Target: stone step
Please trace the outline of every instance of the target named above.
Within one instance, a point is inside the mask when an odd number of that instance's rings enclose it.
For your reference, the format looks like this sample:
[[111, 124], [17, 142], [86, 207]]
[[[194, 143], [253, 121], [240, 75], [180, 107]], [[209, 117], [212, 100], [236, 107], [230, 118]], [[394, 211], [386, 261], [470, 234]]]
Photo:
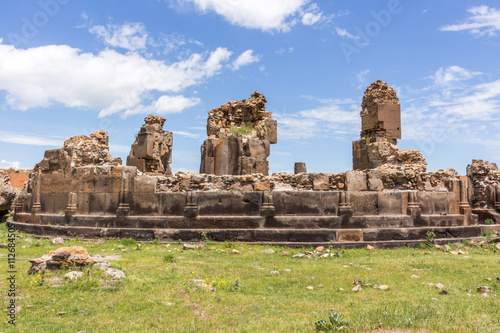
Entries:
[[[463, 216], [451, 214], [447, 215], [422, 215], [417, 217], [401, 215], [397, 216], [383, 215], [351, 216], [348, 221], [338, 216], [295, 216], [291, 215], [270, 217], [256, 216], [201, 216], [190, 218], [179, 216], [132, 216], [120, 217], [105, 215], [84, 215], [67, 218], [63, 215], [47, 214], [39, 214], [41, 225], [79, 226], [84, 227], [118, 228], [182, 229], [258, 229], [262, 228], [277, 229], [314, 229], [383, 228], [435, 227], [463, 226], [464, 221]], [[28, 222], [31, 214], [16, 214], [16, 221]], [[477, 224], [477, 219], [472, 221]]]
[[428, 227], [394, 228], [339, 229], [273, 229], [269, 228], [261, 229], [165, 229], [143, 228], [109, 228], [70, 226], [42, 225], [19, 223], [13, 223], [17, 229], [36, 235], [90, 238], [132, 238], [142, 241], [157, 239], [164, 241], [198, 241], [202, 239], [202, 234], [215, 241], [238, 241], [251, 243], [298, 244], [331, 244], [357, 242], [362, 243], [389, 242], [394, 241], [409, 242], [426, 241], [428, 231], [433, 231], [437, 239], [468, 239], [481, 236], [484, 229], [500, 230], [500, 225], [490, 226], [483, 225], [448, 227]]

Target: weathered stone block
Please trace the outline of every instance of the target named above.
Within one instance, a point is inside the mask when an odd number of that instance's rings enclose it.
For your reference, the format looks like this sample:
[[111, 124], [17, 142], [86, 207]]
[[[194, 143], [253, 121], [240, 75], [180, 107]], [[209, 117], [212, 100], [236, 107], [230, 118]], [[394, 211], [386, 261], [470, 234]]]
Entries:
[[346, 229], [344, 230], [337, 230], [336, 233], [336, 241], [339, 242], [359, 242], [363, 241], [363, 231], [360, 229]]
[[357, 171], [351, 170], [353, 171], [347, 171], [346, 174], [346, 186], [348, 191], [365, 191], [368, 189], [367, 184], [367, 176], [365, 172], [361, 171]]
[[329, 190], [329, 175], [319, 173], [321, 174], [313, 174], [313, 189], [318, 191], [320, 190], [324, 191]]

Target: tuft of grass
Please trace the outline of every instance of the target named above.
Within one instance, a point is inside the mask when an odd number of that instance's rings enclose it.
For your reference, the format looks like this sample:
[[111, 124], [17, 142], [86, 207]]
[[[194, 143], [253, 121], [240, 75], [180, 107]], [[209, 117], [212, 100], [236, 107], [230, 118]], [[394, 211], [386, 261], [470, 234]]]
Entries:
[[238, 126], [232, 127], [226, 132], [230, 135], [246, 135], [251, 134], [254, 129], [251, 122], [249, 121], [248, 121]]
[[120, 243], [125, 246], [132, 246], [136, 245], [136, 241], [134, 239], [130, 238], [125, 238], [121, 240]]
[[495, 222], [493, 219], [489, 218], [485, 220], [484, 223], [488, 225], [492, 225], [496, 223]]
[[166, 263], [175, 263], [176, 261], [175, 256], [173, 254], [169, 253], [170, 254], [165, 254], [163, 258], [163, 261]]

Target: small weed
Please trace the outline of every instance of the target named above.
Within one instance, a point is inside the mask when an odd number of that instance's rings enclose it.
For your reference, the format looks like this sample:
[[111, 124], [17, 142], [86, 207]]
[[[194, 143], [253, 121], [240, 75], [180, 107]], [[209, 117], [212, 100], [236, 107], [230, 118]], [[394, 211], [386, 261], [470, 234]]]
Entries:
[[240, 282], [240, 281], [237, 277], [234, 281], [227, 286], [227, 290], [231, 292], [238, 291], [240, 291], [242, 288]]
[[486, 229], [485, 231], [484, 229], [482, 236], [483, 236], [488, 240], [489, 240], [495, 237], [496, 235], [496, 233], [488, 229]]
[[167, 254], [163, 257], [163, 261], [166, 263], [175, 263], [176, 261], [176, 260], [173, 254]]
[[427, 246], [433, 246], [435, 242], [436, 236], [434, 232], [429, 230], [426, 234], [426, 240]]
[[207, 242], [209, 240], [206, 232], [202, 232], [200, 238], [201, 236], [201, 239], [203, 242]]
[[495, 221], [493, 219], [489, 218], [485, 220], [484, 223], [484, 224], [491, 225], [495, 224]]
[[131, 238], [125, 238], [121, 240], [121, 244], [125, 246], [132, 246], [136, 244], [135, 240]]
[[315, 322], [315, 325], [316, 331], [341, 331], [339, 330], [347, 329], [347, 327], [350, 323], [349, 322], [344, 320], [340, 320], [340, 319], [343, 315], [344, 314], [330, 313], [329, 315], [329, 319], [327, 320], [319, 320]]

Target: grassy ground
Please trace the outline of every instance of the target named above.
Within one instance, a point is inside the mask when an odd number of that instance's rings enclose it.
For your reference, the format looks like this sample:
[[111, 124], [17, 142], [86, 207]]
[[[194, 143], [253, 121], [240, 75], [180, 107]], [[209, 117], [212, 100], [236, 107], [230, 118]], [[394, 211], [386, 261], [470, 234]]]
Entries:
[[[327, 318], [333, 312], [344, 314], [344, 319], [350, 322], [348, 332], [363, 332], [395, 330], [399, 329], [414, 332], [500, 332], [500, 297], [495, 297], [500, 291], [500, 253], [491, 248], [468, 246], [468, 255], [451, 255], [435, 249], [408, 249], [368, 251], [364, 249], [339, 251], [343, 255], [326, 258], [291, 258], [295, 254], [306, 250], [230, 243], [209, 244], [203, 249], [182, 251], [182, 244], [166, 244], [152, 243], [139, 245], [129, 240], [106, 241], [98, 245], [95, 241], [67, 240], [63, 245], [52, 245], [49, 240], [40, 240], [23, 233], [16, 241], [16, 289], [17, 295], [16, 306], [22, 307], [17, 314], [15, 327], [7, 323], [6, 306], [8, 302], [7, 249], [0, 249], [0, 289], [4, 304], [0, 332], [263, 332], [315, 332], [315, 322]], [[91, 255], [116, 256], [112, 266], [123, 270], [128, 277], [118, 283], [104, 279], [98, 268], [84, 269], [85, 276], [74, 282], [64, 280], [57, 282], [54, 277], [62, 278], [67, 271], [47, 271], [39, 275], [28, 275], [29, 259], [39, 257], [53, 249], [72, 245], [85, 246]], [[215, 291], [207, 291], [193, 283], [193, 279], [203, 279], [215, 287]], [[493, 292], [486, 298], [476, 291], [477, 286], [490, 286]], [[6, 227], [4, 223], [0, 227], [0, 243], [8, 243]], [[358, 292], [351, 291], [354, 279], [361, 280], [362, 290]], [[440, 294], [440, 289], [427, 285], [442, 283], [448, 294]], [[390, 286], [388, 290], [373, 289], [374, 284]], [[274, 254], [261, 253], [267, 248], [273, 248]], [[287, 251], [290, 256], [280, 256], [280, 251]], [[233, 248], [241, 252], [233, 254]]]

